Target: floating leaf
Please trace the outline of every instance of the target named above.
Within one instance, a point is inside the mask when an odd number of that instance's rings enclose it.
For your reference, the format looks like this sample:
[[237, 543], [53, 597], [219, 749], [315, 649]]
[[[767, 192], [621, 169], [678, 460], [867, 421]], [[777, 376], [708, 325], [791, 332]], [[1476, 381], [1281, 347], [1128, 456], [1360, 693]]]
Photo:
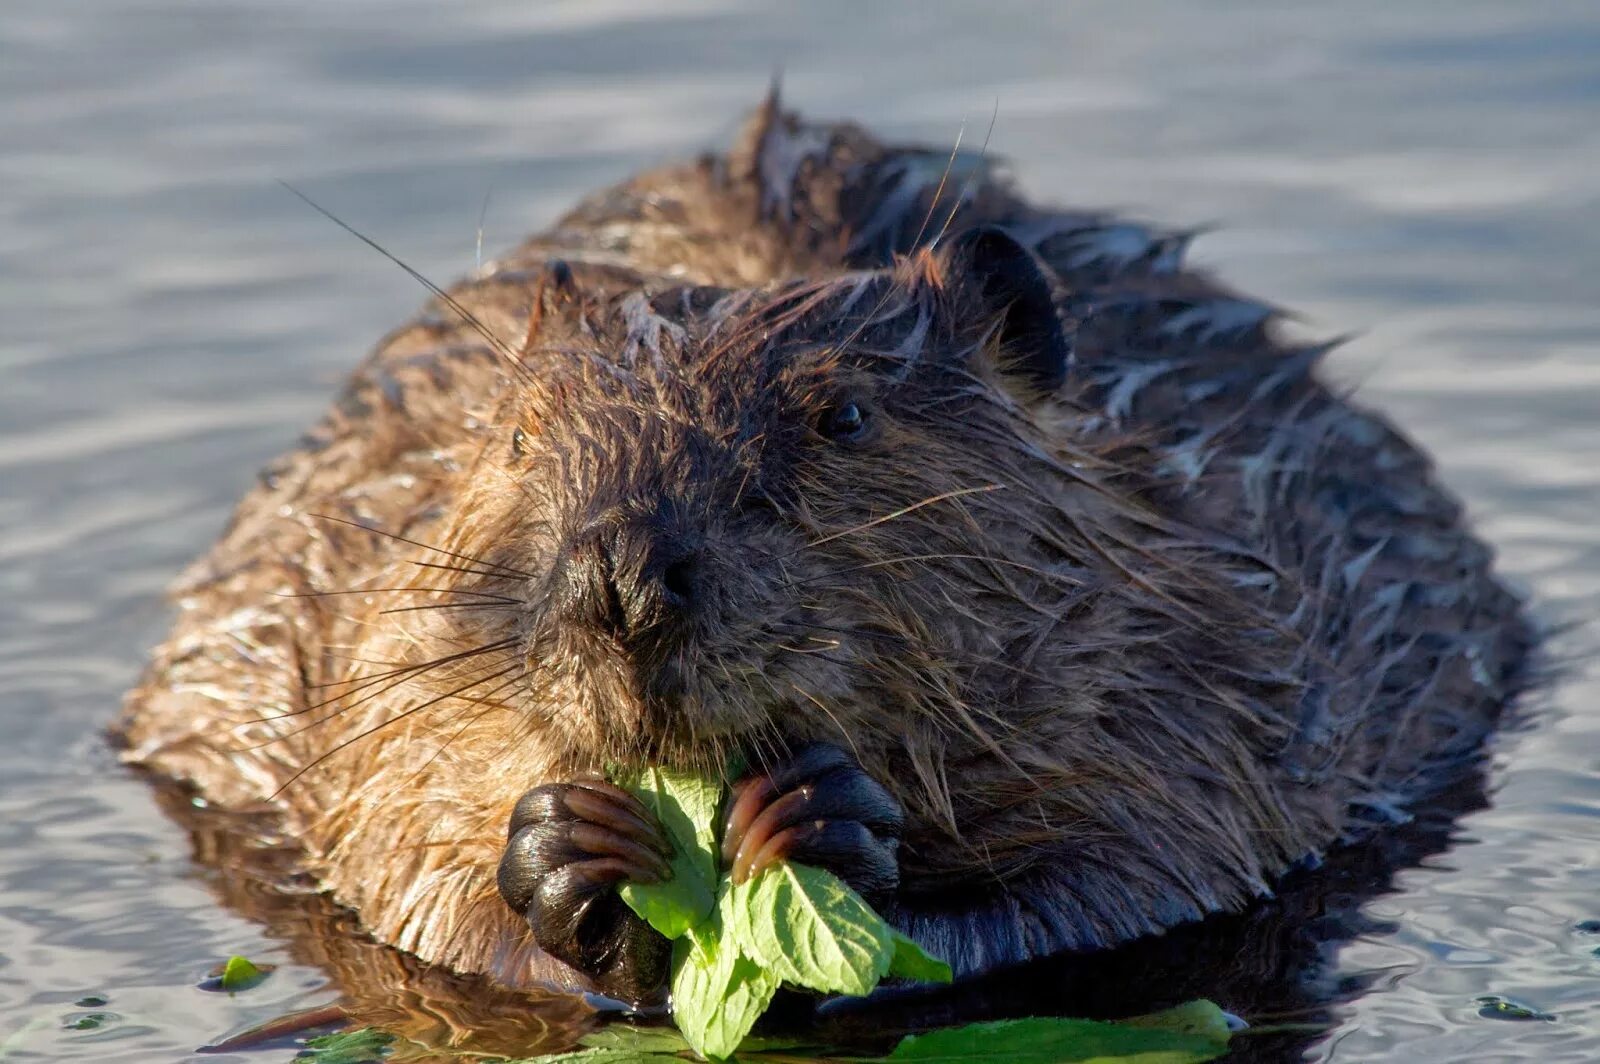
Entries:
[[769, 1005], [780, 984], [780, 975], [743, 955], [735, 941], [724, 931], [729, 895], [727, 891], [718, 906], [717, 915], [674, 944], [672, 1002], [675, 1021], [694, 1050], [709, 1059], [724, 1059], [735, 1051]]
[[649, 768], [635, 777], [617, 776], [615, 782], [632, 792], [660, 820], [672, 844], [672, 878], [656, 885], [624, 883], [618, 891], [629, 907], [666, 938], [677, 939], [710, 914], [715, 904], [717, 876], [716, 859], [716, 820], [723, 789], [721, 781], [663, 768]]
[[856, 893], [835, 876], [820, 869], [784, 862], [766, 869], [757, 877], [731, 888], [727, 925], [741, 952], [782, 981], [826, 993], [834, 992], [860, 996], [870, 993], [888, 970], [896, 948], [890, 927]]
[[1555, 1015], [1526, 1004], [1497, 996], [1490, 995], [1477, 998], [1476, 1002], [1479, 1006], [1478, 1015], [1484, 1018], [1520, 1021], [1552, 1021], [1556, 1019]]
[[306, 1048], [295, 1058], [322, 1064], [369, 1064], [382, 1060], [395, 1036], [377, 1028], [367, 1027], [310, 1038], [305, 1044]]
[[930, 983], [950, 983], [954, 979], [950, 964], [927, 953], [916, 941], [891, 927], [890, 932], [894, 949], [887, 975]]
[[258, 966], [243, 956], [228, 957], [219, 974], [219, 988], [231, 993], [250, 989], [263, 981], [271, 970], [271, 966]]
[[980, 1023], [905, 1037], [888, 1056], [887, 1061], [917, 1061], [950, 1064], [1003, 1061], [1014, 1064], [1198, 1064], [1217, 1058], [1227, 1051], [1227, 1040], [1174, 1030], [1074, 1019], [1034, 1018]]
[[101, 1028], [115, 1022], [120, 1018], [117, 1014], [109, 1012], [90, 1012], [64, 1017], [62, 1023], [64, 1029], [73, 1030], [93, 1030]]
[[668, 1027], [641, 1027], [625, 1023], [612, 1023], [598, 1028], [578, 1040], [586, 1048], [625, 1050], [640, 1053], [654, 1053], [675, 1054], [690, 1048], [686, 1040], [676, 1029]]
[[1209, 1000], [1199, 999], [1165, 1010], [1115, 1021], [1120, 1026], [1159, 1029], [1211, 1039], [1220, 1045], [1226, 1045], [1234, 1032], [1234, 1026], [1226, 1012]]
[[631, 1049], [600, 1047], [593, 1047], [559, 1054], [543, 1056], [523, 1061], [503, 1061], [499, 1064], [664, 1064], [679, 1059], [671, 1054]]

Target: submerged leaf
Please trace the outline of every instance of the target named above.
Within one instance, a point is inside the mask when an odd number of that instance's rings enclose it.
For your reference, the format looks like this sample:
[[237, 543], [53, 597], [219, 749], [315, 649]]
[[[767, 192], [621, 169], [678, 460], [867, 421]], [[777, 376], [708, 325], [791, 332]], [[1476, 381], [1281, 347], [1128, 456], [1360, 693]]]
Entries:
[[624, 1050], [641, 1053], [675, 1054], [691, 1048], [677, 1029], [666, 1027], [641, 1027], [625, 1023], [611, 1023], [593, 1030], [578, 1040], [585, 1048]]
[[1214, 1037], [1168, 1029], [1075, 1019], [1033, 1018], [980, 1023], [905, 1037], [888, 1056], [887, 1061], [915, 1061], [957, 1064], [1003, 1060], [1013, 1064], [1195, 1064], [1216, 1059], [1227, 1051], [1226, 1039], [1219, 1042]]
[[714, 907], [717, 878], [715, 840], [717, 815], [723, 791], [721, 781], [663, 768], [650, 768], [633, 777], [619, 776], [614, 780], [635, 795], [660, 820], [672, 844], [672, 878], [656, 885], [625, 883], [618, 889], [624, 903], [668, 939], [677, 939], [709, 915]]
[[896, 949], [891, 928], [848, 885], [821, 869], [785, 862], [768, 868], [757, 877], [731, 888], [726, 927], [742, 953], [785, 982], [822, 992], [863, 996], [871, 992], [888, 970]]
[[1219, 1045], [1226, 1045], [1234, 1032], [1234, 1028], [1226, 1012], [1210, 1000], [1198, 999], [1165, 1010], [1114, 1021], [1121, 1026], [1159, 1029], [1211, 1039]]
[[502, 1061], [498, 1064], [666, 1064], [678, 1058], [670, 1054], [631, 1049], [594, 1047], [519, 1061]]
[[383, 1059], [394, 1036], [377, 1028], [367, 1027], [311, 1038], [305, 1043], [306, 1047], [296, 1058], [321, 1064], [370, 1064]]

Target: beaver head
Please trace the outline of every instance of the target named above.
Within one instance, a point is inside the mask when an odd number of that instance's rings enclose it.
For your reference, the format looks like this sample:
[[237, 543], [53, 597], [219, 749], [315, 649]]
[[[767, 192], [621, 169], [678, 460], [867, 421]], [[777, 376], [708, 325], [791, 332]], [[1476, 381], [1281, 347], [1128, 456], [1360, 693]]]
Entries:
[[[934, 689], [967, 690], [975, 663], [1003, 652], [1009, 620], [1002, 593], [1040, 561], [1014, 516], [999, 524], [993, 510], [1016, 511], [1016, 500], [996, 499], [1023, 470], [998, 448], [975, 448], [976, 434], [1015, 438], [1021, 429], [1019, 396], [1059, 384], [1070, 351], [1043, 272], [1022, 248], [992, 231], [972, 235], [915, 268], [760, 294], [686, 291], [624, 301], [614, 333], [603, 328], [594, 350], [550, 360], [552, 372], [528, 387], [517, 440], [527, 472], [505, 513], [517, 569], [529, 572], [523, 627], [529, 716], [584, 757], [675, 759], [822, 730], [858, 735], [888, 714], [906, 721], [933, 708]], [[686, 301], [704, 312], [665, 316]], [[1040, 573], [1063, 591], [1074, 580]]]
[[454, 586], [483, 597], [442, 614], [432, 645], [506, 648], [492, 676], [506, 685], [495, 740], [533, 750], [557, 772], [660, 761], [716, 770], [735, 752], [759, 761], [808, 738], [846, 745], [876, 778], [893, 782], [911, 817], [906, 876], [991, 881], [1044, 854], [1069, 854], [1096, 876], [1119, 884], [1106, 903], [1126, 915], [1085, 922], [1084, 941], [1119, 937], [1118, 920], [1147, 920], [1140, 883], [1198, 913], [1262, 886], [1266, 872], [1302, 844], [1263, 767], [1263, 751], [1282, 738], [1270, 702], [1290, 692], [1271, 678], [1290, 653], [1264, 606], [1242, 596], [1236, 576], [1265, 564], [1226, 542], [1182, 528], [1152, 502], [1166, 488], [1139, 439], [1109, 432], [1072, 398], [1073, 339], [1057, 277], [999, 228], [976, 228], [890, 268], [752, 291], [692, 288], [596, 295], [557, 267], [515, 376], [505, 451], [495, 476], [475, 476], [446, 523], [445, 547], [477, 560]]

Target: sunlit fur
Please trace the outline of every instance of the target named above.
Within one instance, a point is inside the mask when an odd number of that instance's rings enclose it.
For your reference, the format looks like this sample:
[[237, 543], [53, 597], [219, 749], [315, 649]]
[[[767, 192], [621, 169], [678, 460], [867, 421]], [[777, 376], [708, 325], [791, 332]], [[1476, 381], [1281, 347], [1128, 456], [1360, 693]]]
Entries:
[[[1281, 343], [1274, 314], [1183, 269], [1187, 235], [1026, 205], [981, 159], [885, 147], [852, 126], [806, 126], [767, 103], [729, 157], [658, 171], [600, 195], [383, 342], [323, 424], [246, 498], [226, 536], [179, 588], [182, 616], [120, 724], [130, 760], [187, 781], [224, 807], [276, 807], [311, 871], [381, 939], [433, 961], [514, 984], [578, 978], [537, 953], [493, 886], [510, 807], [527, 788], [620, 761], [719, 767], [735, 752], [759, 763], [810, 737], [842, 744], [907, 807], [899, 921], [967, 972], [1064, 948], [1102, 947], [1265, 896], [1285, 869], [1394, 816], [1470, 760], [1513, 686], [1528, 635], [1424, 458], [1384, 423], [1329, 392], [1312, 374], [1323, 348]], [[704, 593], [688, 617], [660, 617], [660, 639], [625, 647], [605, 628], [561, 612], [564, 551], [597, 523], [658, 521], [699, 545]], [[997, 315], [953, 247], [955, 234], [980, 221], [1001, 224], [1045, 262], [1073, 345], [1066, 386], [1040, 395], [1012, 373]], [[818, 430], [829, 410], [849, 401], [869, 415], [864, 437], [843, 443]]]

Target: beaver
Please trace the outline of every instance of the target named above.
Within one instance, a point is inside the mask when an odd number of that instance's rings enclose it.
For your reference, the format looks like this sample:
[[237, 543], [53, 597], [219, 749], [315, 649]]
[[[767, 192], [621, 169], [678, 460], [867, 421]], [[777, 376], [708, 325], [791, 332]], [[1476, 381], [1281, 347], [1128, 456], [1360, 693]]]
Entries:
[[1283, 875], [1379, 828], [1460, 777], [1520, 684], [1533, 638], [1522, 607], [1415, 445], [1318, 379], [1330, 343], [1294, 340], [1277, 309], [1233, 292], [1185, 264], [1193, 233], [1028, 203], [986, 155], [885, 143], [853, 124], [805, 122], [772, 94], [726, 152], [648, 172], [586, 200], [553, 227], [437, 298], [369, 355], [325, 418], [245, 496], [221, 540], [177, 584], [180, 616], [114, 728], [129, 762], [191, 785], [216, 808], [273, 813], [309, 873], [375, 937], [431, 963], [517, 987], [557, 984], [640, 1003], [660, 1000], [666, 943], [616, 900], [615, 884], [667, 876], [661, 825], [601, 774], [608, 766], [675, 765], [711, 773], [742, 762], [723, 825], [723, 855], [737, 878], [788, 857], [832, 869], [962, 977], [1065, 951], [1099, 951], [1269, 898]]

